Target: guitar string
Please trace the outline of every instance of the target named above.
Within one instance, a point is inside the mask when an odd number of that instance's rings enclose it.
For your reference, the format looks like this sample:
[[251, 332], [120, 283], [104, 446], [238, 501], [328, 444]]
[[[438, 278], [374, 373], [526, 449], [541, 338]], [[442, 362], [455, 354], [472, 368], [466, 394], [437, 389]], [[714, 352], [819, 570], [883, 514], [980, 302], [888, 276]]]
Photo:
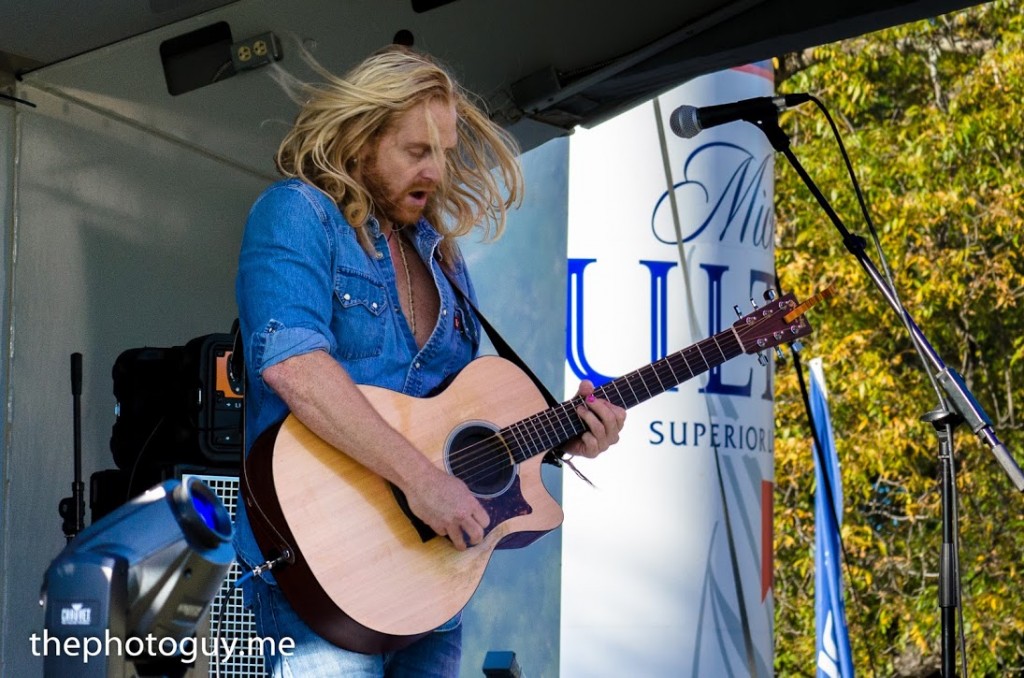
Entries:
[[[457, 476], [469, 484], [495, 472], [510, 467], [507, 455], [501, 455], [496, 462], [488, 454], [500, 454], [506, 447], [501, 434], [506, 431], [514, 435], [516, 426], [534, 428], [526, 445], [520, 444], [521, 448], [535, 447], [537, 452], [517, 461], [521, 462], [579, 434], [578, 428], [585, 428], [576, 412], [576, 408], [583, 404], [583, 397], [577, 397], [505, 427], [483, 440], [454, 452], [449, 457], [450, 465]], [[595, 395], [630, 407], [666, 391], [657, 370], [665, 368], [672, 374], [676, 385], [705, 372], [710, 366], [699, 345], [694, 345], [615, 380], [627, 384], [635, 399], [629, 405], [614, 381], [595, 389]], [[545, 436], [539, 435], [539, 419], [552, 419], [563, 428], [563, 436], [546, 446]], [[677, 363], [684, 362], [689, 375], [680, 381], [672, 367], [673, 361]], [[644, 373], [652, 373], [662, 389], [653, 393], [647, 385], [650, 380]], [[641, 397], [636, 395], [632, 382], [638, 381], [645, 386], [648, 395]], [[478, 463], [457, 469], [457, 462], [468, 457]], [[570, 419], [573, 426], [565, 436], [564, 419]], [[710, 337], [700, 343], [718, 343], [718, 337]], [[611, 397], [609, 386], [615, 388], [618, 398]], [[731, 359], [718, 347], [725, 360]], [[730, 357], [742, 355], [742, 351]], [[700, 354], [696, 359], [692, 354]], [[552, 422], [548, 421], [549, 431]]]
[[[621, 404], [630, 407], [667, 390], [658, 373], [666, 369], [672, 374], [676, 384], [681, 383], [673, 368], [673, 362], [678, 363], [681, 370], [684, 365], [689, 373], [686, 379], [696, 376], [710, 367], [700, 344], [704, 344], [709, 348], [713, 342], [723, 356], [723, 361], [730, 359], [721, 348], [717, 335], [633, 372], [617, 380], [595, 390], [595, 394], [613, 400], [619, 400]], [[468, 457], [475, 458], [482, 453], [485, 453], [475, 464], [458, 470], [467, 473], [475, 473], [483, 469], [483, 473], [487, 474], [510, 466], [507, 457], [503, 455], [497, 463], [492, 464], [492, 459], [487, 457], [486, 453], [500, 452], [504, 446], [501, 434], [505, 431], [514, 434], [514, 426], [524, 426], [534, 429], [532, 437], [528, 442], [538, 449], [538, 453], [553, 446], [545, 443], [550, 442], [537, 434], [537, 426], [530, 426], [542, 419], [550, 419], [554, 416], [557, 423], [561, 424], [566, 417], [571, 418], [574, 426], [570, 430], [570, 435], [565, 435], [565, 428], [563, 424], [563, 437], [553, 443], [562, 442], [576, 434], [582, 423], [574, 410], [583, 403], [582, 398], [574, 398], [567, 402], [508, 426], [484, 440], [455, 452], [450, 457], [450, 464], [455, 471], [458, 461]], [[629, 404], [623, 396], [616, 381], [627, 384], [634, 397], [634, 402]], [[638, 381], [645, 386], [648, 394], [644, 397], [638, 397], [631, 382]], [[661, 389], [653, 393], [647, 383], [654, 384], [650, 378], [651, 373], [658, 381]], [[742, 354], [742, 346], [733, 334], [730, 338], [730, 343], [736, 343], [735, 348], [740, 348], [740, 352], [731, 357]], [[478, 474], [462, 478], [470, 482], [481, 479]], [[609, 387], [615, 388], [618, 398], [611, 397]], [[556, 412], [562, 413], [559, 418]], [[694, 354], [700, 354], [697, 359]], [[527, 448], [531, 445], [521, 446]]]
[[[629, 386], [636, 400], [630, 407], [654, 396], [647, 387], [648, 394], [646, 398], [637, 398], [629, 380], [639, 378], [646, 388], [647, 380], [642, 373], [653, 371], [656, 379], [659, 366], [668, 368], [677, 380], [677, 384], [699, 375], [711, 367], [701, 349], [701, 343], [709, 347], [712, 341], [722, 354], [724, 362], [745, 352], [743, 339], [748, 339], [763, 325], [776, 317], [772, 314], [755, 319], [752, 323], [742, 326], [732, 335], [723, 332], [710, 337], [640, 369], [630, 373], [615, 381], [624, 382]], [[510, 467], [507, 456], [501, 455], [496, 463], [486, 454], [493, 453], [500, 453], [508, 447], [501, 434], [507, 431], [514, 434], [513, 427], [525, 425], [543, 418], [556, 417], [556, 423], [575, 415], [575, 422], [582, 424], [574, 410], [583, 403], [583, 398], [574, 398], [559, 405], [531, 416], [501, 429], [485, 439], [454, 452], [449, 457], [451, 467], [455, 472], [457, 459], [474, 458], [480, 457], [476, 464], [457, 470], [465, 474], [470, 474], [465, 477], [456, 475], [469, 484], [479, 480], [485, 476]], [[729, 336], [731, 342], [736, 342], [741, 352], [733, 356], [726, 356], [717, 339], [723, 335]], [[541, 450], [546, 441], [536, 435], [536, 428], [531, 441], [538, 450], [519, 461], [524, 461], [551, 448], [553, 444]], [[687, 378], [679, 381], [672, 369], [673, 358], [678, 363], [682, 360], [690, 374]], [[607, 386], [614, 386], [619, 390], [613, 381], [595, 390], [595, 396], [600, 392], [600, 397], [606, 397]], [[692, 352], [700, 353], [700, 360], [692, 360]], [[702, 361], [705, 369], [695, 370], [691, 365], [696, 364], [699, 368]], [[561, 419], [555, 414], [556, 410], [561, 412]], [[564, 437], [561, 442], [573, 436]], [[618, 392], [619, 399], [625, 402]], [[570, 431], [575, 435], [575, 428]]]
[[[571, 433], [576, 434], [576, 424], [583, 425], [575, 411], [584, 401], [582, 397], [576, 397], [500, 429], [484, 439], [449, 454], [449, 464], [453, 473], [469, 485], [495, 473], [511, 468], [508, 455], [502, 453], [507, 449], [516, 457], [515, 451], [511, 450], [506, 438], [515, 438], [515, 427], [527, 427], [527, 444], [518, 443], [520, 453], [536, 447], [537, 451], [514, 463], [519, 463], [548, 450], [573, 436], [553, 441], [550, 446], [540, 450], [550, 437], [540, 433], [541, 420], [546, 418], [549, 431], [553, 423], [559, 424], [565, 433], [564, 420], [569, 419]], [[700, 347], [703, 343], [707, 349], [714, 343], [724, 359], [715, 366], [743, 354], [746, 350], [744, 340], [752, 338], [763, 325], [779, 318], [772, 313], [741, 326], [732, 334], [721, 332], [595, 389], [595, 396], [610, 400], [608, 386], [614, 386], [620, 403], [626, 404], [615, 382], [624, 382], [632, 392], [634, 401], [630, 407], [653, 397], [644, 372], [652, 372], [662, 388], [658, 395], [666, 390], [658, 374], [659, 367], [667, 367], [678, 385], [712, 368]], [[740, 353], [727, 357], [718, 340], [723, 334], [738, 345]], [[676, 363], [683, 362], [690, 375], [680, 381], [672, 366], [673, 358]], [[631, 382], [638, 378], [647, 390], [647, 398], [638, 398]], [[472, 463], [463, 468], [457, 463], [468, 458]], [[784, 327], [788, 329], [799, 319], [795, 319]], [[779, 311], [793, 310], [783, 307], [780, 302]], [[703, 362], [703, 369], [694, 369], [693, 365], [700, 367]], [[700, 355], [695, 361], [693, 352]]]

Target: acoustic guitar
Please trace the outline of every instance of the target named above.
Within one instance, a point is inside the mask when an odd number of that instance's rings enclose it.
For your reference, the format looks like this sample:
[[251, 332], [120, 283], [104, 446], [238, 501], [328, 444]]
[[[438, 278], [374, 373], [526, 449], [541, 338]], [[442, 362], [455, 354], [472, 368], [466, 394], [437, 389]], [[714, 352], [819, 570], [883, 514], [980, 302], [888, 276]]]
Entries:
[[[300, 616], [314, 631], [340, 647], [369, 654], [402, 648], [455, 616], [471, 598], [495, 549], [524, 547], [561, 524], [563, 513], [542, 483], [540, 469], [543, 455], [586, 431], [576, 411], [580, 397], [550, 408], [532, 380], [515, 365], [497, 356], [474, 359], [440, 394], [419, 399], [374, 386], [359, 387], [381, 416], [440, 467], [463, 480], [491, 515], [482, 543], [458, 552], [447, 538], [439, 537], [410, 512], [402, 494], [388, 482], [320, 439], [292, 415], [260, 436], [247, 458], [242, 493], [258, 544], [269, 558], [281, 557], [285, 564], [273, 570], [282, 591]], [[632, 407], [741, 354], [752, 354], [807, 335], [812, 329], [803, 314], [814, 302], [831, 295], [831, 288], [801, 304], [787, 294], [739, 319], [731, 328], [596, 388], [594, 395], [624, 408]]]

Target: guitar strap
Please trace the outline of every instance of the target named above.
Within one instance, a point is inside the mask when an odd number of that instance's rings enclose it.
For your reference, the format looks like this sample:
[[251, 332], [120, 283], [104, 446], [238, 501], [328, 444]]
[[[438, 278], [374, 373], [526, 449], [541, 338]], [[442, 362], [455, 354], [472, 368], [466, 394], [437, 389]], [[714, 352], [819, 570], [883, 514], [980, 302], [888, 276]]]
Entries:
[[[471, 309], [490, 339], [499, 356], [513, 363], [523, 371], [533, 382], [545, 399], [549, 407], [557, 407], [560, 403], [526, 363], [491, 324], [482, 313], [474, 302], [455, 279], [443, 263], [440, 267], [456, 292]], [[564, 453], [560, 450], [551, 450], [545, 455], [543, 462], [561, 467], [567, 460]], [[570, 468], [579, 473], [570, 463]]]

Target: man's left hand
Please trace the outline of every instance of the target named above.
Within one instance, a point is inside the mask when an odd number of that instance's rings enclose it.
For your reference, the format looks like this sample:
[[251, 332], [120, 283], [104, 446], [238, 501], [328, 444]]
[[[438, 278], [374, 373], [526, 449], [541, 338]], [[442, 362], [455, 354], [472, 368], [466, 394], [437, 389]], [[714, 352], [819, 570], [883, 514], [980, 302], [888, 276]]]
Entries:
[[563, 448], [564, 452], [590, 458], [596, 457], [617, 442], [626, 417], [625, 409], [612, 404], [606, 400], [594, 397], [594, 385], [588, 380], [583, 380], [576, 395], [583, 398], [584, 404], [577, 407], [577, 413], [589, 429], [580, 436], [569, 441]]

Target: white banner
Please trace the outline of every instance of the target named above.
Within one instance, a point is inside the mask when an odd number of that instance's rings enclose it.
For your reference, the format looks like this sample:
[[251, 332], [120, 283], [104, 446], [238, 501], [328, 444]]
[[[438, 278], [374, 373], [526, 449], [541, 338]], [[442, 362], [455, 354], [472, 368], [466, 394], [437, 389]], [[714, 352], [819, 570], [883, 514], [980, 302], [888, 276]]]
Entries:
[[[582, 464], [596, 491], [566, 472], [564, 486], [561, 676], [771, 675], [773, 604], [771, 592], [773, 453], [772, 367], [759, 365], [756, 356], [742, 355], [630, 410], [621, 443], [595, 462]], [[638, 368], [728, 328], [735, 320], [734, 303], [746, 314], [774, 282], [773, 152], [760, 130], [743, 121], [709, 129], [687, 141], [672, 135], [667, 118], [679, 104], [701, 106], [772, 94], [771, 65], [764, 64], [702, 77], [593, 129], [577, 131], [570, 141], [568, 329], [566, 387], [572, 396], [581, 377], [600, 383]], [[679, 235], [686, 260], [680, 262]]]

